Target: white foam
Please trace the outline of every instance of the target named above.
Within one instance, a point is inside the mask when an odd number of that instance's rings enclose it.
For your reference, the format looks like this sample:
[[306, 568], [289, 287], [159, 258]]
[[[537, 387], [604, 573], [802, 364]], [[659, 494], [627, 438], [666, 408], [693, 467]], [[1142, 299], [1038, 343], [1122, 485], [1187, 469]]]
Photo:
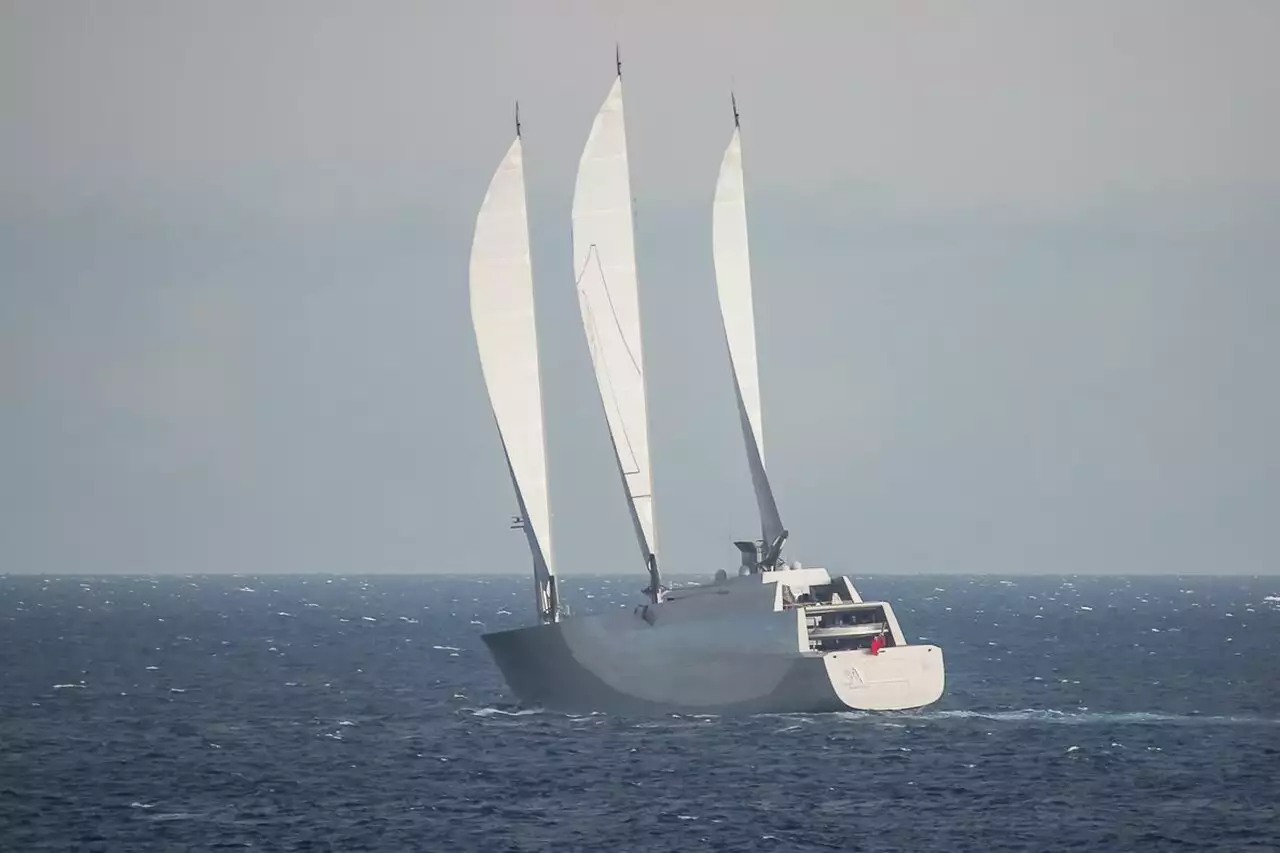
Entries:
[[502, 716], [511, 717], [519, 717], [533, 715], [543, 713], [540, 709], [520, 709], [511, 711], [503, 709], [491, 707], [485, 707], [477, 709], [463, 709], [469, 711], [473, 716], [480, 717]]
[[1055, 709], [1020, 709], [1014, 710], [985, 712], [966, 710], [944, 710], [917, 712], [899, 712], [903, 719], [947, 720], [952, 719], [978, 719], [999, 722], [1022, 722], [1076, 724], [1184, 724], [1188, 725], [1207, 724], [1233, 724], [1280, 725], [1280, 718], [1237, 716], [1215, 716], [1192, 714], [1181, 715], [1156, 712], [1108, 712], [1081, 710], [1067, 711]]

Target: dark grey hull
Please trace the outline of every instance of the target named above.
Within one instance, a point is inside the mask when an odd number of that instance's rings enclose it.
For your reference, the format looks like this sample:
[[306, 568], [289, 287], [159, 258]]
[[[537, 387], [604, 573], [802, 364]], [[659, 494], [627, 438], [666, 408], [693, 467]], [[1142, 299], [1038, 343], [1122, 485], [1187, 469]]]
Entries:
[[[877, 657], [861, 652], [808, 653], [755, 649], [743, 654], [698, 641], [684, 632], [660, 649], [645, 641], [657, 635], [627, 630], [615, 619], [586, 618], [486, 634], [482, 637], [512, 691], [521, 703], [573, 713], [605, 712], [623, 715], [809, 713], [849, 710], [889, 710], [921, 707], [939, 699], [944, 681], [942, 650], [930, 645], [885, 649]], [[758, 636], [769, 632], [759, 620], [746, 620], [738, 625]]]
[[[580, 662], [572, 652], [559, 625], [541, 625], [483, 635], [484, 640], [507, 683], [521, 703], [572, 713], [600, 712], [643, 716], [676, 713], [691, 714], [744, 714], [836, 711], [849, 709], [834, 691], [822, 656], [794, 654], [784, 665], [781, 677], [757, 695], [721, 703], [704, 701], [683, 702], [669, 698], [653, 699], [613, 686]], [[726, 658], [719, 666], [738, 668], [743, 662]], [[718, 665], [701, 658], [699, 665], [705, 667]], [[622, 673], [611, 672], [615, 684]]]

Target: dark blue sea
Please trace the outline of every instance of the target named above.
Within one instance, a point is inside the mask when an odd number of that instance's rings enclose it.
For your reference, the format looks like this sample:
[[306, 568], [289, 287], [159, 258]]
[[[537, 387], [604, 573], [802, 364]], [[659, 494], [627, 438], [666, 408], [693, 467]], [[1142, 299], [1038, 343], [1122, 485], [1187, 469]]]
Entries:
[[[482, 631], [530, 623], [532, 589], [526, 578], [251, 576], [147, 577], [0, 577], [0, 850], [6, 851], [590, 851], [1275, 851], [1280, 845], [1280, 578], [1022, 577], [858, 577], [863, 597], [894, 600], [905, 631], [945, 647], [947, 693], [937, 705], [917, 712], [641, 719], [549, 713], [514, 703], [479, 638]], [[568, 580], [563, 591], [579, 613], [623, 605], [643, 582], [631, 577]]]

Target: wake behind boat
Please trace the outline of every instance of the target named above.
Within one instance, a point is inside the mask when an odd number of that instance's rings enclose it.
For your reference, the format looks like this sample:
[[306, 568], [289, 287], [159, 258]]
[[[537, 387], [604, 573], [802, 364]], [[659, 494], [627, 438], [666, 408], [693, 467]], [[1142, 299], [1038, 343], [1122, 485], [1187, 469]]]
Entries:
[[706, 584], [671, 591], [662, 583], [653, 503], [645, 380], [620, 63], [617, 76], [593, 124], [579, 163], [573, 206], [574, 263], [583, 324], [648, 587], [633, 610], [571, 617], [560, 603], [552, 553], [546, 461], [520, 130], [491, 182], [477, 219], [470, 266], [471, 308], [482, 368], [520, 510], [515, 526], [524, 530], [533, 558], [538, 625], [482, 635], [508, 684], [521, 701], [570, 712], [604, 711], [627, 714], [805, 712], [915, 708], [937, 701], [944, 686], [943, 654], [938, 646], [909, 644], [888, 601], [864, 601], [848, 578], [783, 560], [782, 549], [787, 537], [765, 467], [738, 109], [734, 101], [734, 131], [720, 168], [713, 213], [713, 246], [718, 294], [747, 458], [761, 519], [761, 539], [734, 543], [742, 558], [735, 577], [721, 570]]

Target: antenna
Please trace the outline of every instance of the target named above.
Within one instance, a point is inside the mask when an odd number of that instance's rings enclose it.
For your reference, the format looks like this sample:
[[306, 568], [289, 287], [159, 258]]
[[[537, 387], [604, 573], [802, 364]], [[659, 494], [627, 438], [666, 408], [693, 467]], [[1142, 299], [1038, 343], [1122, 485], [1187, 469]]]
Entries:
[[738, 109], [736, 103], [736, 94], [731, 90], [731, 100], [735, 129], [740, 129], [740, 119]]
[[622, 78], [622, 67], [620, 55], [620, 47], [619, 43], [615, 42], [615, 53], [616, 71], [618, 78]]
[[521, 139], [521, 125], [518, 99], [515, 103], [515, 115], [516, 137]]

